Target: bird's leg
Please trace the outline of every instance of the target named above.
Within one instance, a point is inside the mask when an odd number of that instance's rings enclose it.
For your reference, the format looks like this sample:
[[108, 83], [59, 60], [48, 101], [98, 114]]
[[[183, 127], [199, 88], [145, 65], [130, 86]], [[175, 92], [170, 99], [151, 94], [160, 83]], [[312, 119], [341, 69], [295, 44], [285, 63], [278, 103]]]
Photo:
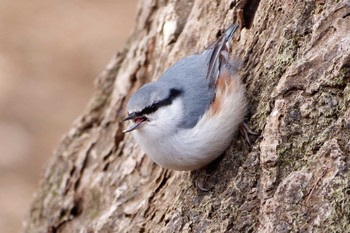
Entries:
[[240, 126], [240, 132], [245, 138], [249, 145], [251, 145], [251, 141], [250, 140], [249, 135], [252, 135], [257, 136], [258, 134], [251, 130], [247, 124], [248, 123], [243, 122]]

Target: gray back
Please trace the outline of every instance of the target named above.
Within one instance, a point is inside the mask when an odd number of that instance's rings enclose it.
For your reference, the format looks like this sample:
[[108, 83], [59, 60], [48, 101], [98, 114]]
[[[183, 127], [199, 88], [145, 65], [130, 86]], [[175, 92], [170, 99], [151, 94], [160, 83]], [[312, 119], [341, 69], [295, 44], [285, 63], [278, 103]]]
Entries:
[[212, 52], [212, 48], [199, 54], [191, 55], [180, 60], [170, 68], [162, 75], [157, 83], [163, 88], [174, 88], [181, 89], [183, 92], [181, 96], [184, 106], [184, 117], [183, 122], [180, 123], [179, 127], [188, 128], [193, 128], [201, 117], [209, 107], [215, 96], [215, 86], [209, 85], [210, 80], [206, 78], [208, 70], [208, 66]]

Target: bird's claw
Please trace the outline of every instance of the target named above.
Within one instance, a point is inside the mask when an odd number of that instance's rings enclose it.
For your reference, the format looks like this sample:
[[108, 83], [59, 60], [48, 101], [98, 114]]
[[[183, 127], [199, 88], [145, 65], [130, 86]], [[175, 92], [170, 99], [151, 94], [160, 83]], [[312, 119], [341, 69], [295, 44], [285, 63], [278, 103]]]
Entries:
[[243, 122], [240, 126], [240, 132], [245, 138], [249, 145], [252, 145], [251, 141], [249, 137], [249, 135], [253, 135], [255, 136], [259, 135], [259, 134], [251, 130], [249, 126], [248, 127], [247, 123]]

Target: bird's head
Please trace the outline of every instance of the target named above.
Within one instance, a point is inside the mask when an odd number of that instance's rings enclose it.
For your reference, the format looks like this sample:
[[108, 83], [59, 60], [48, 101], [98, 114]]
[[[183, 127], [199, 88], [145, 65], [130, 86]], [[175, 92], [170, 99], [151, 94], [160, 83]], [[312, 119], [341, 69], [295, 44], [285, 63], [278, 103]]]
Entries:
[[155, 126], [160, 128], [165, 127], [169, 127], [170, 124], [177, 122], [174, 118], [178, 118], [181, 113], [181, 104], [179, 100], [183, 90], [169, 87], [165, 84], [158, 82], [153, 82], [145, 85], [136, 92], [129, 100], [127, 107], [128, 111], [128, 116], [121, 122], [128, 121], [132, 121], [133, 123], [129, 128], [123, 131], [125, 133], [145, 127], [150, 126]]

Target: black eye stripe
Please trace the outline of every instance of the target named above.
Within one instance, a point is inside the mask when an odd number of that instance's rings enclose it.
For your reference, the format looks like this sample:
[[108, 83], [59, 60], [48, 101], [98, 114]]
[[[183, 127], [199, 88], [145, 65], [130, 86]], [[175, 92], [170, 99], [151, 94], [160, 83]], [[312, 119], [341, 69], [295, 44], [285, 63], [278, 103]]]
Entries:
[[180, 94], [181, 96], [182, 90], [172, 88], [171, 90], [170, 88], [170, 93], [168, 97], [165, 99], [158, 102], [154, 103], [151, 105], [146, 107], [141, 111], [136, 113], [136, 115], [142, 116], [148, 114], [152, 113], [158, 110], [159, 107], [170, 105], [176, 97], [177, 98]]

